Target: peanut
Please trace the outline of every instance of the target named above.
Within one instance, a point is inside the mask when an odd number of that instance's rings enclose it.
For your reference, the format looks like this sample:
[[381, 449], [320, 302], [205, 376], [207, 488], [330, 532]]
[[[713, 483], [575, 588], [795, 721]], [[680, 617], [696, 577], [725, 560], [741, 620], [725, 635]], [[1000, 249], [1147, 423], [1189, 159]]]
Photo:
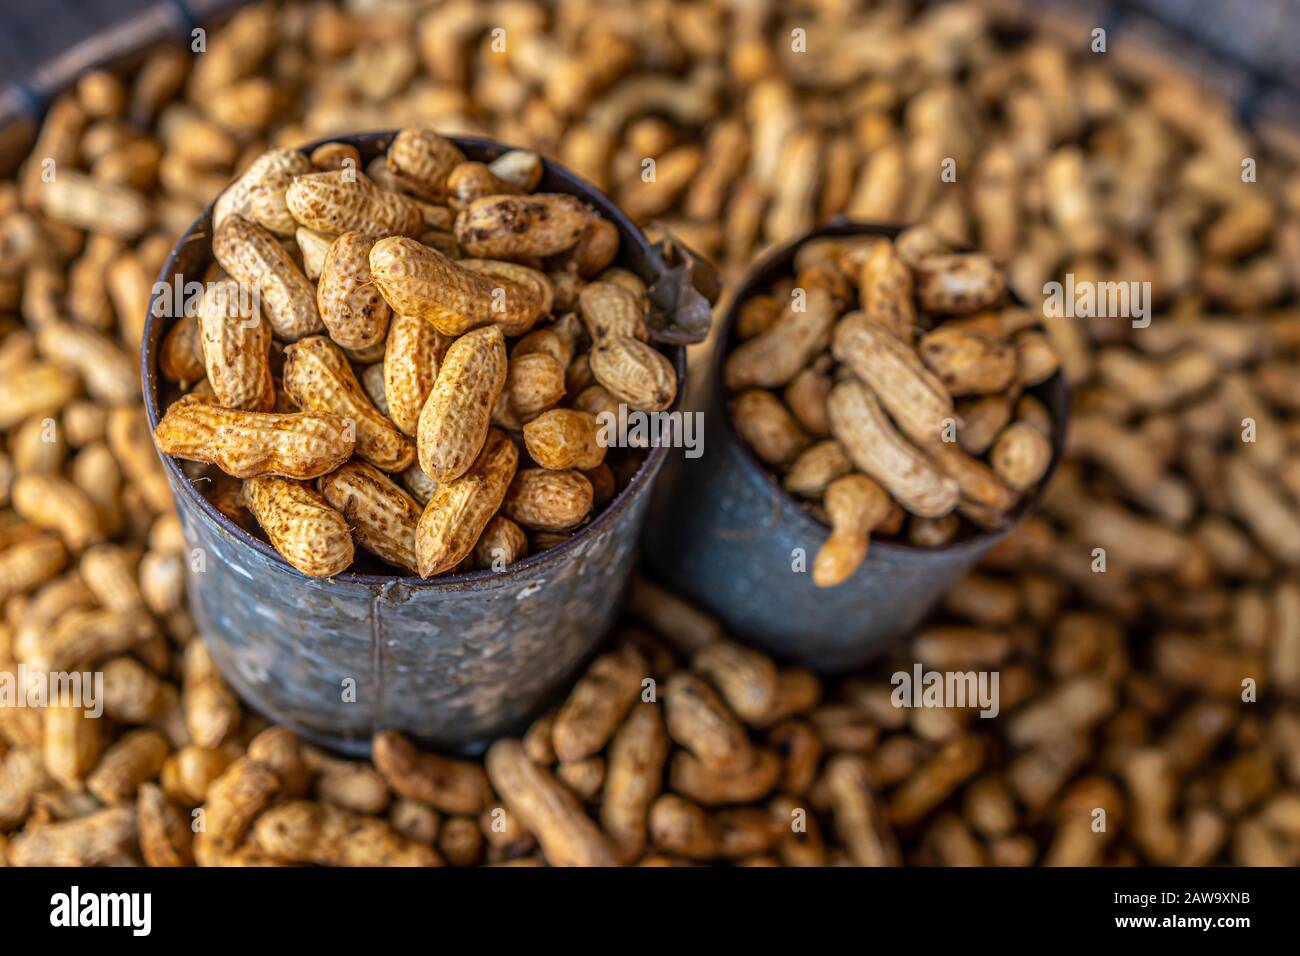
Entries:
[[144, 783], [139, 788], [136, 812], [141, 853], [146, 865], [153, 867], [178, 867], [191, 865], [193, 861], [191, 841], [192, 834], [185, 818], [174, 804], [170, 802], [160, 787], [152, 783]]
[[419, 519], [416, 534], [416, 553], [420, 576], [428, 577], [452, 570], [472, 551], [482, 532], [501, 505], [514, 476], [519, 454], [513, 443], [499, 430], [489, 429], [482, 449], [468, 471], [453, 480], [439, 481]]
[[302, 258], [304, 271], [309, 280], [318, 281], [323, 271], [326, 258], [335, 238], [327, 234], [299, 226], [295, 229], [295, 240]]
[[59, 538], [52, 535], [38, 535], [0, 549], [0, 598], [6, 598], [10, 595], [24, 592], [57, 575], [67, 562], [67, 551]]
[[182, 316], [162, 339], [159, 361], [160, 371], [165, 378], [186, 389], [205, 377], [204, 358], [200, 341], [199, 320], [196, 316]]
[[585, 476], [574, 470], [557, 471], [545, 468], [521, 469], [514, 477], [505, 496], [502, 508], [506, 515], [525, 528], [538, 531], [564, 531], [579, 525], [591, 510], [593, 499], [592, 486]]
[[420, 414], [437, 378], [439, 368], [451, 341], [430, 324], [419, 317], [398, 314], [393, 316], [389, 326], [383, 365], [384, 393], [389, 416], [401, 431], [410, 436], [416, 435]]
[[474, 549], [474, 556], [479, 566], [485, 569], [501, 570], [526, 556], [528, 549], [528, 542], [526, 534], [517, 524], [500, 514], [491, 519], [483, 531]]
[[669, 743], [660, 709], [654, 706], [635, 705], [615, 733], [610, 744], [606, 782], [601, 802], [600, 823], [617, 845], [622, 863], [630, 862], [640, 855], [646, 844], [649, 811], [662, 786], [663, 768], [668, 757]]
[[637, 339], [643, 342], [649, 340], [640, 300], [636, 295], [624, 287], [610, 281], [596, 281], [588, 284], [580, 291], [579, 302], [583, 319], [593, 341], [598, 342], [607, 337], [623, 336]]
[[154, 433], [157, 447], [164, 454], [218, 465], [227, 474], [240, 478], [276, 475], [287, 478], [312, 479], [333, 470], [350, 457], [356, 444], [346, 420], [337, 414], [308, 412], [293, 414], [260, 413], [219, 407], [203, 396], [188, 396], [170, 406]]
[[182, 665], [181, 703], [186, 728], [193, 743], [200, 747], [217, 748], [238, 726], [240, 717], [238, 701], [220, 673], [205, 644], [200, 641], [192, 641], [185, 649]]
[[738, 433], [764, 463], [782, 469], [791, 464], [809, 444], [810, 440], [779, 399], [767, 391], [755, 388], [744, 391], [731, 402], [731, 412]]
[[273, 858], [288, 862], [315, 863], [328, 866], [437, 866], [442, 862], [433, 849], [400, 835], [383, 821], [325, 803], [315, 803], [304, 800], [292, 800], [268, 809], [258, 817], [253, 827], [252, 839], [258, 848]]
[[1019, 491], [1028, 490], [1040, 481], [1050, 462], [1052, 453], [1050, 442], [1039, 430], [1023, 422], [1016, 422], [1004, 429], [996, 440], [990, 454], [993, 469], [1008, 485]]
[[953, 396], [964, 396], [1000, 392], [1008, 387], [1017, 377], [1017, 351], [1011, 343], [997, 335], [946, 325], [938, 328], [922, 337], [919, 344], [919, 354]]
[[99, 762], [86, 779], [86, 788], [104, 803], [110, 805], [124, 803], [135, 799], [138, 787], [156, 776], [171, 748], [166, 738], [156, 730], [144, 729], [129, 732], [105, 751]]
[[320, 490], [328, 503], [346, 518], [358, 542], [368, 550], [389, 563], [415, 571], [417, 567], [415, 552], [415, 533], [421, 510], [414, 500], [383, 473], [369, 465], [357, 462], [348, 462], [319, 480]]
[[58, 533], [69, 550], [76, 552], [104, 540], [105, 532], [97, 509], [89, 497], [74, 484], [58, 476], [41, 474], [20, 475], [14, 483], [11, 494], [13, 507], [18, 513], [38, 527]]
[[694, 755], [707, 767], [720, 773], [737, 773], [748, 769], [754, 762], [755, 752], [740, 724], [708, 685], [697, 677], [678, 671], [670, 677], [664, 689], [666, 727], [670, 736]]
[[545, 278], [530, 276], [531, 270], [513, 274], [529, 276], [526, 283], [463, 267], [436, 250], [410, 239], [391, 237], [376, 242], [370, 253], [371, 272], [383, 296], [395, 313], [419, 317], [431, 323], [443, 334], [457, 336], [484, 325], [498, 324], [506, 335], [517, 335], [527, 331], [549, 305]]
[[243, 499], [277, 550], [289, 564], [304, 574], [314, 577], [330, 577], [347, 569], [354, 557], [352, 538], [346, 519], [326, 501], [324, 497], [304, 483], [276, 476], [246, 478], [243, 487]]
[[213, 232], [213, 255], [229, 275], [245, 289], [256, 289], [272, 330], [280, 338], [291, 341], [319, 332], [324, 328], [317, 308], [315, 291], [310, 282], [271, 233], [262, 227], [238, 215], [231, 215]]
[[794, 302], [784, 308], [777, 319], [763, 332], [745, 341], [728, 356], [724, 366], [724, 378], [727, 388], [737, 390], [752, 386], [774, 387], [786, 384], [818, 353], [824, 350], [829, 344], [836, 317], [833, 299], [824, 289], [814, 288], [806, 291], [806, 300], [799, 309]]
[[209, 284], [200, 302], [197, 323], [204, 373], [219, 404], [229, 408], [253, 411], [269, 411], [275, 403], [275, 388], [269, 363], [270, 327], [260, 317], [239, 308], [238, 286], [233, 281]]
[[556, 359], [546, 352], [519, 352], [517, 348], [508, 365], [505, 382], [492, 411], [492, 422], [504, 428], [518, 430], [564, 399], [566, 393], [565, 370]]
[[919, 451], [908, 443], [887, 420], [874, 395], [862, 384], [847, 382], [835, 386], [828, 401], [833, 433], [855, 465], [886, 488], [909, 511], [923, 517], [936, 517], [952, 510], [956, 506], [960, 493], [957, 483], [943, 474]]
[[460, 477], [471, 467], [484, 445], [494, 407], [505, 383], [507, 360], [503, 337], [499, 327], [489, 326], [468, 333], [455, 340], [447, 350], [432, 389], [420, 413], [417, 426], [420, 466], [427, 476], [442, 484]]
[[808, 447], [795, 458], [783, 480], [783, 486], [793, 494], [811, 498], [819, 498], [824, 494], [830, 483], [852, 471], [853, 466], [839, 443], [833, 440], [826, 440]]
[[294, 219], [303, 226], [324, 233], [337, 235], [349, 232], [359, 232], [379, 236], [419, 236], [423, 231], [423, 216], [418, 206], [407, 197], [380, 188], [362, 172], [345, 169], [296, 176], [285, 193], [285, 202]]
[[858, 277], [858, 287], [862, 311], [868, 319], [876, 323], [904, 342], [910, 342], [917, 324], [916, 310], [913, 301], [913, 279], [910, 271], [897, 253], [892, 242], [876, 242], [863, 260]]
[[487, 165], [494, 175], [525, 192], [532, 192], [540, 182], [543, 172], [542, 162], [537, 153], [527, 150], [517, 149], [501, 154]]
[[357, 232], [345, 232], [334, 239], [322, 264], [316, 295], [317, 306], [322, 321], [331, 338], [341, 347], [351, 349], [364, 349], [383, 340], [388, 330], [390, 308], [376, 287], [370, 273], [369, 254], [378, 238]]
[[485, 765], [494, 787], [501, 795], [509, 812], [520, 818], [524, 827], [536, 837], [549, 863], [559, 866], [611, 866], [617, 863], [617, 852], [613, 844], [594, 822], [584, 814], [577, 800], [546, 771], [529, 761], [518, 741], [501, 739], [489, 749]]
[[121, 404], [134, 401], [139, 393], [139, 374], [130, 358], [113, 340], [98, 332], [69, 323], [55, 321], [42, 326], [37, 335], [37, 346], [43, 357], [57, 365], [77, 371], [92, 397], [107, 404]]
[[888, 515], [889, 497], [881, 486], [864, 475], [854, 474], [834, 480], [826, 487], [825, 503], [832, 525], [831, 535], [819, 549], [813, 565], [813, 580], [818, 587], [833, 587], [846, 581], [861, 564], [867, 553], [870, 533]]
[[479, 198], [490, 196], [509, 194], [519, 194], [523, 191], [496, 176], [486, 164], [477, 162], [463, 162], [454, 168], [446, 178], [446, 188], [453, 198], [456, 204], [462, 207]]
[[916, 293], [921, 306], [925, 311], [943, 314], [965, 314], [997, 304], [1005, 294], [1005, 280], [1001, 271], [989, 257], [973, 254], [933, 254], [921, 258], [915, 265], [917, 274]]
[[424, 198], [434, 201], [444, 200], [450, 191], [448, 179], [452, 171], [465, 162], [465, 157], [454, 144], [429, 129], [406, 128], [401, 130], [390, 145], [386, 157], [386, 167], [404, 188]]
[[472, 201], [458, 214], [455, 224], [455, 236], [463, 249], [472, 256], [496, 259], [516, 259], [554, 255], [570, 248], [578, 241], [591, 215], [589, 209], [577, 198], [569, 195], [537, 193], [524, 196], [502, 195], [484, 197]]
[[711, 641], [696, 652], [691, 662], [693, 669], [708, 678], [737, 716], [751, 724], [759, 724], [766, 720], [776, 706], [779, 693], [779, 677], [776, 667], [766, 655], [729, 640]]
[[556, 715], [553, 724], [554, 751], [558, 759], [565, 762], [580, 761], [602, 750], [637, 700], [647, 669], [645, 660], [632, 648], [624, 648], [597, 658], [578, 682]]
[[112, 183], [69, 170], [59, 170], [57, 177], [44, 183], [40, 195], [41, 210], [53, 220], [91, 233], [104, 234], [123, 239], [134, 239], [151, 225], [151, 209], [144, 196], [128, 186]]
[[952, 401], [943, 383], [927, 371], [910, 347], [881, 325], [860, 313], [852, 313], [839, 322], [834, 333], [833, 354], [870, 386], [876, 397], [907, 436], [914, 441], [923, 443], [938, 440], [948, 421], [954, 418]]
[[449, 759], [435, 754], [420, 752], [396, 732], [383, 730], [373, 740], [373, 762], [395, 793], [404, 798], [430, 805], [443, 813], [474, 814], [487, 808], [491, 800], [491, 788], [486, 774], [480, 764]]
[[[240, 216], [255, 222], [280, 235], [293, 234], [295, 225], [283, 197], [294, 177], [311, 172], [312, 166], [308, 158], [296, 149], [275, 148], [259, 156], [237, 180], [220, 195], [214, 208], [213, 226], [218, 229], [230, 216]], [[254, 213], [254, 198], [257, 198], [257, 212]], [[276, 215], [269, 216], [273, 209]]]
[[599, 441], [601, 428], [594, 415], [572, 409], [551, 409], [523, 425], [523, 436], [529, 454], [541, 467], [558, 470], [575, 469], [586, 471], [596, 468], [605, 460], [606, 448]]
[[0, 429], [8, 429], [27, 418], [56, 412], [74, 398], [77, 391], [77, 380], [74, 376], [52, 365], [28, 362], [6, 372], [0, 380]]
[[351, 422], [355, 430], [355, 447], [357, 455], [381, 470], [391, 472], [402, 471], [412, 463], [416, 453], [415, 444], [377, 410], [365, 394], [342, 351], [328, 339], [320, 336], [310, 336], [287, 347], [284, 374], [284, 389], [299, 407], [308, 412], [334, 416]]
[[753, 764], [743, 772], [731, 774], [721, 774], [709, 768], [687, 751], [677, 751], [673, 756], [669, 770], [669, 787], [674, 791], [706, 807], [755, 802], [767, 795], [776, 785], [781, 772], [781, 762], [775, 753], [767, 750], [758, 750]]
[[677, 383], [676, 372], [668, 358], [651, 346], [636, 339], [617, 335], [595, 344], [590, 353], [591, 372], [599, 383], [613, 395], [635, 409], [648, 412], [664, 411], [672, 405], [677, 395]]

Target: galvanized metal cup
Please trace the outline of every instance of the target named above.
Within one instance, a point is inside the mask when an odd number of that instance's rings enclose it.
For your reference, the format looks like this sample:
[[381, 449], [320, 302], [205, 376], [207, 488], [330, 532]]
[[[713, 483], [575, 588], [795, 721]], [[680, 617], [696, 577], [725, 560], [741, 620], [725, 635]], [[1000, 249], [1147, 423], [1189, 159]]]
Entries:
[[[307, 578], [290, 567], [270, 545], [235, 525], [203, 497], [175, 460], [163, 457], [188, 546], [194, 549], [187, 589], [195, 620], [223, 674], [244, 700], [273, 720], [289, 725], [306, 737], [347, 752], [365, 753], [377, 729], [397, 729], [446, 750], [471, 751], [521, 726], [561, 689], [608, 632], [630, 572], [653, 481], [668, 455], [665, 448], [652, 449], [624, 489], [589, 525], [555, 548], [528, 557], [500, 572], [489, 570], [430, 579], [347, 573], [325, 580]], [[674, 287], [682, 276], [607, 197], [562, 167], [546, 162], [539, 190], [576, 194], [617, 226], [622, 241], [619, 262], [651, 285], [652, 297], [698, 319], [708, 302], [689, 300], [694, 290]], [[160, 279], [169, 284], [174, 276], [201, 277], [210, 260], [211, 207], [177, 243]], [[160, 342], [174, 319], [153, 317], [152, 301], [142, 355], [145, 403], [151, 428], [160, 418], [158, 358]], [[469, 159], [488, 161], [508, 148], [483, 138], [454, 138]], [[367, 160], [385, 150], [393, 133], [334, 138], [354, 144]], [[668, 316], [657, 324], [659, 341], [687, 341], [703, 332], [684, 333]], [[684, 381], [685, 349], [671, 350], [680, 381]]]
[[[1039, 491], [1024, 498], [1006, 528], [972, 534], [940, 548], [919, 548], [900, 541], [872, 541], [865, 561], [849, 580], [834, 588], [818, 588], [812, 583], [811, 562], [830, 532], [793, 499], [737, 435], [728, 411], [721, 367], [734, 344], [740, 304], [791, 271], [796, 250], [807, 241], [822, 237], [878, 235], [893, 238], [898, 228], [837, 220], [774, 250], [751, 271], [735, 295], [718, 334], [707, 376], [692, 380], [686, 409], [703, 412], [703, 454], [692, 460], [675, 451], [657, 490], [645, 536], [645, 559], [655, 578], [716, 614], [731, 631], [779, 658], [831, 672], [856, 668], [914, 629], [952, 585], [1038, 501]], [[1045, 402], [1055, 422], [1051, 471], [1062, 455], [1067, 409], [1066, 387], [1060, 373], [1031, 392]], [[798, 548], [804, 555], [808, 572], [795, 571]]]

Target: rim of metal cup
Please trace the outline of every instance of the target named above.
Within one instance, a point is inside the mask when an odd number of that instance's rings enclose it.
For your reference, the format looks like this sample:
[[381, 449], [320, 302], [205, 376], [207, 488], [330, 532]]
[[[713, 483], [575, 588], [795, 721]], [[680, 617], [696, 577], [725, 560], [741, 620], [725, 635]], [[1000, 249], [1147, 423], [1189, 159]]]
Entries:
[[[712, 407], [720, 410], [726, 438], [738, 446], [747, 465], [748, 478], [789, 506], [786, 510], [795, 512], [805, 534], [827, 536], [831, 529], [811, 515], [757, 456], [736, 430], [731, 416], [722, 371], [734, 344], [736, 325], [743, 302], [767, 289], [775, 279], [792, 274], [793, 261], [799, 248], [817, 239], [876, 235], [893, 239], [906, 227], [836, 217], [830, 221], [768, 251], [751, 267], [731, 300], [717, 333], [717, 346], [712, 369], [709, 399]], [[895, 555], [927, 555], [981, 548], [1004, 536], [1038, 505], [1050, 480], [1063, 457], [1069, 416], [1068, 387], [1059, 368], [1051, 377], [1026, 392], [1042, 400], [1053, 416], [1052, 455], [1046, 471], [1031, 493], [1023, 497], [1009, 514], [1005, 524], [995, 529], [981, 529], [966, 520], [976, 530], [938, 547], [919, 546], [904, 540], [871, 540], [871, 550]]]
[[[489, 569], [425, 578], [403, 574], [381, 575], [348, 571], [319, 580], [372, 587], [399, 586], [415, 589], [459, 590], [484, 585], [505, 585], [517, 579], [538, 574], [566, 559], [583, 541], [611, 526], [633, 501], [668, 455], [666, 445], [652, 448], [623, 489], [594, 518], [564, 542], [515, 562], [500, 571]], [[630, 258], [653, 264], [658, 254], [642, 232], [607, 195], [563, 166], [542, 157], [543, 181], [592, 205], [618, 228], [622, 242], [632, 241], [637, 256], [630, 256], [622, 243], [615, 264], [627, 265]], [[185, 496], [227, 537], [294, 571], [273, 546], [235, 524], [200, 493], [194, 481], [185, 474], [177, 458], [159, 453], [164, 465]], [[176, 317], [155, 317], [151, 293], [141, 353], [144, 404], [151, 432], [159, 422], [159, 356], [162, 337]], [[176, 261], [188, 244], [200, 241], [208, 243], [207, 260], [211, 262], [210, 237], [215, 199], [175, 243], [156, 281], [169, 285]], [[307, 154], [325, 143], [346, 143], [357, 147], [366, 161], [387, 148], [397, 130], [326, 137], [297, 148]], [[516, 148], [486, 137], [446, 136], [463, 151], [480, 159], [490, 159]], [[678, 377], [678, 392], [669, 411], [680, 408], [686, 380], [685, 347], [670, 345], [668, 354]]]

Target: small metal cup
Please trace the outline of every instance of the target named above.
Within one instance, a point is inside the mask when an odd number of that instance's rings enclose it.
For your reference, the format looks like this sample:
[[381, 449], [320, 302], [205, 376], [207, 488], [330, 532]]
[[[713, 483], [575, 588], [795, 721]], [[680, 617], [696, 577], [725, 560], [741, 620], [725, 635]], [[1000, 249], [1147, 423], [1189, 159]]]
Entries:
[[[306, 737], [343, 751], [364, 754], [377, 729], [396, 729], [445, 750], [472, 751], [526, 723], [563, 688], [609, 630], [635, 557], [635, 544], [646, 513], [650, 489], [668, 453], [652, 448], [623, 491], [589, 524], [560, 545], [499, 571], [486, 570], [431, 579], [346, 573], [322, 581], [293, 570], [270, 545], [242, 530], [205, 499], [173, 458], [163, 457], [188, 545], [193, 551], [187, 591], [195, 620], [224, 676], [249, 705]], [[539, 190], [577, 195], [618, 227], [621, 240], [619, 263], [647, 281], [655, 301], [672, 303], [677, 313], [706, 318], [709, 309], [633, 223], [599, 191], [560, 166], [546, 161]], [[199, 277], [210, 260], [211, 206], [177, 243], [162, 272], [163, 283], [176, 274]], [[155, 318], [151, 301], [142, 354], [145, 404], [151, 428], [160, 420], [158, 348], [173, 318]], [[487, 162], [508, 148], [480, 138], [453, 138], [468, 158]], [[393, 133], [331, 138], [355, 145], [366, 161], [385, 150]], [[696, 339], [702, 331], [682, 332], [670, 315], [658, 324], [659, 341]], [[685, 349], [670, 349], [680, 382], [685, 383]]]
[[[810, 563], [830, 532], [792, 498], [736, 433], [727, 406], [721, 367], [734, 344], [741, 303], [790, 272], [797, 248], [816, 238], [876, 235], [893, 238], [898, 228], [838, 220], [775, 249], [751, 270], [736, 294], [720, 328], [707, 376], [692, 380], [686, 408], [703, 411], [704, 453], [693, 460], [674, 452], [656, 492], [645, 534], [645, 559], [656, 579], [716, 614], [732, 632], [777, 657], [829, 672], [853, 669], [886, 650], [893, 641], [911, 632], [961, 576], [1039, 501], [1041, 489], [1023, 498], [1005, 528], [972, 534], [939, 548], [919, 548], [900, 541], [872, 541], [865, 561], [847, 581], [831, 589], [813, 585]], [[1031, 392], [1045, 402], [1055, 422], [1052, 461], [1041, 488], [1062, 456], [1067, 408], [1067, 389], [1059, 372]], [[808, 572], [794, 571], [796, 549], [802, 549]]]

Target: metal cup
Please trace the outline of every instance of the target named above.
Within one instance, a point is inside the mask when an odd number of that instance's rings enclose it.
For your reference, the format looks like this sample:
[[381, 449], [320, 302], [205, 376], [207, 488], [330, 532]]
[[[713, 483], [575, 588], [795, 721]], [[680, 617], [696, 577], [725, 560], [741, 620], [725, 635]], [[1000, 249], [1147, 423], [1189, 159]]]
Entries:
[[[653, 481], [667, 456], [666, 448], [651, 449], [626, 487], [594, 520], [560, 545], [517, 562], [502, 571], [486, 570], [429, 579], [350, 573], [319, 581], [294, 571], [269, 544], [239, 528], [204, 498], [174, 459], [163, 457], [187, 543], [193, 552], [187, 590], [196, 622], [225, 678], [252, 707], [306, 737], [344, 751], [363, 754], [377, 729], [396, 729], [445, 750], [471, 751], [521, 726], [563, 688], [609, 630], [630, 572]], [[618, 227], [621, 240], [619, 263], [647, 281], [655, 302], [670, 302], [677, 313], [707, 316], [707, 304], [687, 288], [638, 228], [600, 192], [557, 164], [545, 162], [540, 190], [577, 195]], [[211, 206], [177, 243], [162, 272], [163, 283], [175, 275], [201, 276], [210, 259]], [[174, 319], [154, 317], [152, 301], [143, 346], [144, 398], [151, 428], [160, 418], [158, 358], [160, 342]], [[508, 148], [480, 138], [453, 138], [469, 159], [488, 161]], [[385, 150], [393, 133], [331, 138], [353, 144], [367, 160]], [[685, 350], [679, 344], [670, 350], [680, 381], [684, 381]], [[673, 314], [658, 322], [660, 342], [673, 340]], [[676, 330], [679, 342], [699, 335]]]
[[798, 504], [736, 434], [728, 410], [721, 371], [734, 340], [741, 303], [790, 271], [798, 247], [816, 238], [876, 235], [893, 238], [898, 228], [839, 220], [823, 226], [772, 251], [746, 276], [722, 322], [707, 375], [691, 382], [686, 408], [703, 411], [704, 453], [692, 460], [674, 452], [655, 495], [645, 535], [645, 559], [655, 578], [719, 616], [731, 632], [780, 658], [829, 672], [853, 669], [887, 649], [892, 642], [912, 631], [957, 580], [1021, 518], [1035, 506], [1063, 451], [1068, 392], [1060, 372], [1031, 392], [1046, 403], [1055, 423], [1052, 462], [1038, 490], [1023, 498], [1005, 528], [971, 534], [940, 548], [920, 548], [904, 542], [872, 541], [865, 561], [847, 581], [834, 588], [816, 588], [809, 573], [794, 572], [796, 549], [801, 549], [808, 566], [830, 531]]

